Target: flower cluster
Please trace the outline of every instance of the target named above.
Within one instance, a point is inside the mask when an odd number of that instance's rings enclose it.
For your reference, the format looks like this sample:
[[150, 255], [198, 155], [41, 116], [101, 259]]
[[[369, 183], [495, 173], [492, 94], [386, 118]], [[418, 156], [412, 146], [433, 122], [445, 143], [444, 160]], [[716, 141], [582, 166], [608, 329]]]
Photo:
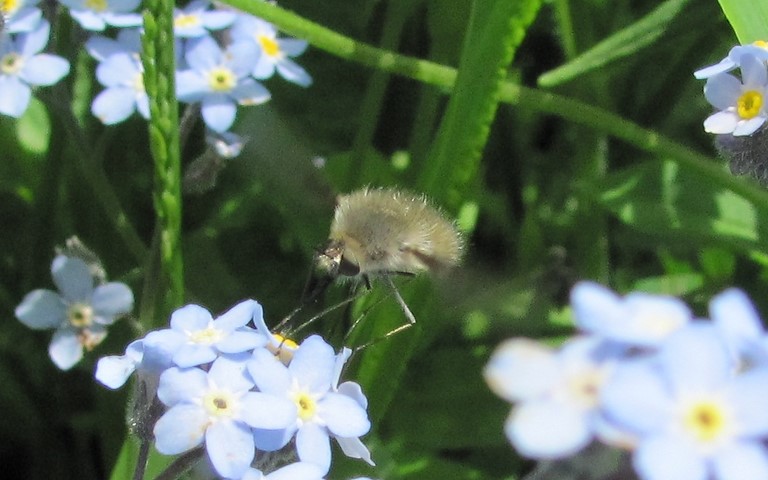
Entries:
[[497, 349], [483, 373], [493, 391], [515, 405], [505, 425], [506, 436], [522, 455], [540, 460], [572, 456], [594, 440], [632, 451], [632, 464], [639, 477], [645, 480], [732, 478], [735, 471], [739, 478], [768, 478], [768, 408], [768, 339], [755, 308], [743, 292], [732, 288], [714, 297], [709, 306], [711, 321], [696, 318], [683, 302], [671, 297], [632, 293], [623, 298], [598, 284], [577, 283], [570, 296], [576, 324], [584, 334], [569, 341], [556, 351], [527, 339], [509, 339]]
[[[704, 123], [705, 130], [710, 133], [719, 134], [731, 134], [735, 136], [751, 135], [763, 125], [768, 117], [766, 98], [768, 94], [768, 73], [766, 65], [768, 61], [768, 42], [757, 42], [751, 45], [733, 47], [727, 57], [717, 64], [699, 70], [694, 73], [696, 78], [707, 80], [704, 90], [706, 98], [718, 111], [707, 118]], [[741, 79], [729, 73], [737, 68], [741, 70]]]
[[84, 349], [90, 351], [104, 340], [107, 334], [106, 327], [112, 324], [116, 319], [132, 310], [134, 301], [132, 292], [127, 285], [117, 282], [96, 282], [101, 280], [82, 258], [59, 255], [52, 262], [51, 271], [54, 282], [60, 292], [44, 289], [35, 290], [27, 294], [15, 310], [15, 315], [23, 324], [33, 329], [56, 329], [49, 347], [49, 355], [57, 367], [67, 371], [82, 359]]
[[[176, 455], [204, 445], [211, 464], [218, 475], [228, 479], [290, 478], [297, 479], [319, 479], [328, 472], [331, 462], [331, 438], [335, 438], [346, 455], [364, 460], [373, 466], [370, 454], [359, 438], [371, 428], [366, 412], [367, 400], [357, 383], [349, 382], [339, 383], [342, 368], [352, 352], [347, 348], [338, 354], [319, 336], [310, 336], [299, 345], [270, 333], [265, 324], [261, 307], [255, 300], [245, 300], [214, 320], [206, 309], [196, 305], [188, 305], [177, 310], [171, 315], [170, 328], [151, 332], [128, 346], [125, 355], [102, 358], [97, 365], [96, 379], [112, 389], [122, 386], [133, 372], [155, 380], [146, 383], [157, 385], [157, 397], [165, 407], [164, 413], [152, 422], [156, 449], [163, 454]], [[260, 467], [274, 469], [275, 458], [297, 458], [298, 462], [284, 465], [265, 476]]]
[[[243, 140], [228, 132], [235, 120], [238, 107], [262, 104], [271, 98], [268, 90], [259, 82], [278, 74], [286, 80], [307, 88], [312, 82], [310, 75], [291, 59], [303, 53], [307, 46], [307, 41], [278, 37], [276, 28], [267, 22], [239, 11], [211, 9], [210, 0], [194, 0], [182, 9], [176, 9], [174, 17], [175, 49], [177, 60], [176, 84], [178, 98], [182, 102], [201, 105], [202, 118], [219, 143], [224, 142], [225, 158], [238, 154]], [[96, 32], [117, 29], [116, 37], [96, 34], [86, 42], [86, 49], [97, 62], [96, 79], [104, 88], [93, 100], [91, 111], [103, 124], [110, 125], [122, 122], [137, 111], [145, 119], [149, 119], [149, 104], [143, 81], [143, 68], [140, 60], [141, 46], [139, 41], [142, 18], [136, 10], [140, 7], [140, 0], [105, 0], [98, 2], [79, 0], [62, 0], [70, 15], [85, 31]], [[0, 39], [0, 113], [19, 118], [27, 109], [33, 87], [53, 85], [69, 73], [69, 63], [58, 56], [40, 53], [48, 42], [50, 27], [37, 5], [40, 0], [20, 0], [6, 3], [7, 15]]]

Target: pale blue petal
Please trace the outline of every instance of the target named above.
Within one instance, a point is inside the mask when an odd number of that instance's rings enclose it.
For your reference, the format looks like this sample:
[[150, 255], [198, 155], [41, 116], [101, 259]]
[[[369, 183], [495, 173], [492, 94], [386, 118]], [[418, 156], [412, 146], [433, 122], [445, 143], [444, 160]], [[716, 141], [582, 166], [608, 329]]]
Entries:
[[768, 80], [768, 72], [766, 68], [765, 62], [757, 58], [753, 55], [745, 54], [741, 56], [740, 61], [742, 76], [742, 82], [747, 89], [764, 89]]
[[218, 30], [230, 26], [234, 21], [236, 17], [236, 13], [229, 11], [209, 11], [202, 14], [201, 17], [204, 27], [210, 30]]
[[240, 478], [247, 471], [254, 457], [255, 451], [253, 436], [250, 430], [238, 422], [222, 420], [210, 424], [205, 434], [206, 448], [211, 462], [218, 474], [226, 478]]
[[55, 365], [62, 370], [67, 370], [71, 368], [81, 360], [83, 355], [83, 348], [74, 329], [66, 328], [61, 328], [54, 333], [52, 340], [49, 346], [49, 355]]
[[0, 74], [0, 113], [16, 118], [21, 117], [27, 109], [31, 96], [31, 88], [22, 82], [15, 76], [11, 77]]
[[56, 328], [67, 321], [67, 306], [59, 294], [50, 290], [38, 289], [27, 294], [19, 305], [15, 308], [15, 315], [23, 324], [30, 328], [39, 330]]
[[149, 119], [150, 113], [148, 97], [146, 93], [141, 93], [137, 95], [136, 102], [136, 107], [139, 112], [144, 119]]
[[233, 332], [216, 344], [218, 349], [221, 353], [237, 353], [252, 350], [258, 347], [262, 347], [267, 344], [267, 340], [259, 333], [256, 330], [244, 328]]
[[337, 390], [339, 383], [340, 379], [344, 366], [352, 354], [352, 350], [347, 347], [343, 347], [341, 351], [336, 356], [332, 377], [332, 388]]
[[642, 442], [634, 453], [633, 458], [633, 464], [636, 471], [643, 480], [705, 480], [709, 478], [705, 459], [700, 456], [694, 446], [677, 437], [656, 437], [647, 441]]
[[362, 442], [359, 438], [347, 438], [335, 437], [344, 454], [351, 458], [360, 459], [372, 466], [376, 466], [372, 460], [370, 452], [366, 446]]
[[250, 390], [255, 385], [246, 371], [246, 365], [250, 357], [250, 353], [241, 353], [243, 354], [230, 355], [217, 358], [213, 363], [208, 373], [208, 379], [214, 383], [217, 387], [226, 389], [232, 392], [242, 392]]
[[602, 334], [612, 333], [616, 327], [626, 316], [621, 298], [616, 293], [601, 285], [591, 282], [578, 282], [571, 291], [570, 299], [576, 326], [583, 331]]
[[16, 33], [29, 32], [35, 29], [39, 24], [43, 14], [39, 8], [25, 8], [23, 7], [15, 13], [7, 24], [6, 29], [8, 33]]
[[718, 63], [698, 70], [694, 72], [695, 78], [700, 79], [705, 79], [720, 73], [724, 73], [732, 70], [736, 68], [737, 64], [731, 58], [727, 57]]
[[742, 92], [742, 84], [737, 78], [729, 74], [720, 74], [709, 78], [704, 88], [705, 97], [713, 106], [720, 110], [725, 110], [730, 107], [734, 107], [738, 98]]
[[720, 480], [768, 480], [768, 451], [766, 451], [766, 447], [756, 442], [742, 443], [737, 442], [726, 446], [720, 449], [714, 457], [712, 461], [714, 477]]
[[106, 24], [101, 16], [90, 10], [74, 10], [70, 9], [69, 12], [70, 16], [76, 20], [80, 24], [83, 29], [93, 31], [102, 31], [106, 28]]
[[135, 93], [133, 89], [128, 87], [121, 87], [120, 86], [107, 88], [99, 93], [94, 99], [91, 109], [92, 114], [100, 120], [104, 125], [112, 125], [123, 121], [129, 117], [135, 110]]
[[91, 299], [91, 303], [94, 313], [105, 320], [101, 321], [97, 318], [97, 322], [107, 324], [115, 317], [129, 313], [133, 309], [134, 299], [131, 289], [123, 283], [117, 282], [112, 282], [98, 286], [94, 291]]
[[176, 92], [180, 101], [190, 103], [200, 101], [204, 96], [210, 92], [210, 86], [207, 80], [199, 72], [192, 70], [177, 71], [176, 80]]
[[668, 424], [672, 402], [671, 394], [668, 390], [655, 364], [648, 361], [636, 361], [619, 366], [604, 384], [600, 394], [601, 403], [607, 417], [621, 427], [640, 433], [658, 432]]
[[748, 371], [737, 376], [730, 382], [726, 391], [729, 403], [737, 416], [737, 421], [740, 427], [739, 436], [755, 438], [768, 436], [768, 396], [768, 368], [762, 367]]
[[99, 65], [96, 70], [96, 75], [100, 84], [107, 87], [115, 86], [119, 85], [128, 86], [140, 71], [136, 62], [130, 53], [117, 53], [112, 55], [101, 63]]
[[588, 418], [583, 411], [569, 404], [552, 401], [522, 403], [515, 408], [507, 420], [504, 430], [508, 438], [517, 451], [525, 457], [539, 459], [553, 459], [566, 457], [574, 454], [586, 446], [592, 438], [592, 433], [589, 427]]
[[303, 341], [296, 352], [288, 368], [292, 375], [302, 387], [314, 393], [323, 393], [330, 390], [333, 377], [335, 358], [333, 348], [329, 345], [318, 335], [312, 335]]
[[330, 438], [324, 429], [315, 423], [306, 424], [297, 432], [296, 439], [296, 447], [299, 459], [305, 462], [309, 462], [319, 466], [325, 474], [329, 470], [331, 461]]
[[97, 61], [102, 62], [112, 55], [118, 53], [125, 53], [126, 51], [125, 46], [119, 42], [113, 39], [99, 35], [91, 37], [85, 44], [86, 51]]
[[238, 78], [246, 77], [253, 70], [260, 55], [259, 49], [254, 42], [248, 41], [240, 41], [229, 46], [227, 50], [229, 65]]
[[209, 36], [205, 36], [192, 39], [188, 42], [185, 58], [189, 66], [193, 69], [199, 71], [205, 71], [220, 64], [223, 56], [221, 49], [213, 38]]
[[353, 399], [344, 395], [333, 393], [329, 393], [319, 400], [318, 405], [317, 415], [327, 427], [332, 434], [342, 437], [358, 437], [367, 433], [370, 429], [371, 424], [367, 417], [366, 411]]
[[266, 476], [266, 480], [321, 480], [325, 472], [318, 466], [307, 462], [297, 462], [278, 469], [272, 472]]
[[313, 83], [312, 78], [302, 67], [286, 58], [277, 63], [276, 67], [278, 72], [284, 79], [303, 87], [308, 87]]
[[217, 329], [228, 331], [232, 331], [247, 324], [256, 314], [261, 315], [257, 310], [263, 309], [255, 300], [246, 300], [239, 303], [217, 318], [214, 323]]
[[306, 50], [308, 46], [308, 42], [304, 40], [289, 38], [282, 38], [277, 41], [281, 51], [287, 56], [294, 57], [302, 54]]
[[134, 11], [141, 4], [141, 0], [109, 0], [109, 5], [108, 12], [120, 12], [122, 13]]
[[169, 409], [157, 422], [154, 427], [155, 447], [161, 454], [172, 455], [182, 453], [202, 444], [209, 419], [204, 409], [196, 405], [188, 404], [180, 404]]
[[280, 397], [259, 392], [249, 392], [242, 397], [242, 401], [241, 420], [252, 427], [257, 428], [271, 430], [278, 430], [287, 428], [295, 424], [297, 420], [297, 411], [295, 403], [284, 396]]
[[210, 129], [220, 133], [229, 129], [234, 122], [237, 110], [235, 102], [231, 99], [222, 95], [206, 96], [202, 101], [202, 105], [201, 110], [204, 122]]
[[20, 35], [19, 46], [19, 52], [26, 60], [43, 50], [48, 43], [50, 31], [50, 24], [43, 19], [34, 30], [26, 34]]
[[173, 365], [172, 360], [173, 356], [184, 343], [186, 339], [184, 334], [170, 329], [149, 332], [144, 339], [144, 353], [141, 366], [142, 370], [159, 373]]
[[271, 394], [278, 395], [285, 395], [291, 385], [291, 376], [287, 367], [283, 365], [276, 356], [264, 348], [256, 348], [253, 353], [253, 357], [248, 366], [248, 370], [260, 391]]
[[182, 331], [195, 331], [205, 329], [213, 319], [209, 311], [199, 305], [190, 304], [178, 309], [172, 313], [170, 323], [172, 329]]
[[351, 398], [357, 402], [363, 409], [367, 409], [367, 399], [363, 393], [361, 386], [354, 382], [349, 381], [341, 384], [338, 389], [338, 393], [346, 396]]
[[750, 135], [759, 129], [766, 121], [766, 117], [762, 115], [746, 120], [743, 120], [737, 124], [736, 128], [734, 128], [733, 133], [734, 136], [739, 136]]
[[89, 301], [93, 290], [93, 277], [86, 263], [82, 259], [60, 255], [53, 260], [51, 270], [54, 283], [62, 294], [64, 298], [70, 301]]
[[254, 440], [257, 449], [267, 452], [276, 451], [286, 446], [297, 430], [296, 424], [291, 427], [286, 429], [276, 430], [254, 429]]
[[173, 357], [173, 362], [180, 367], [184, 368], [202, 365], [214, 361], [218, 356], [218, 352], [212, 345], [194, 344], [190, 344], [189, 343], [181, 346]]
[[262, 80], [270, 78], [274, 75], [275, 71], [275, 64], [272, 59], [265, 55], [261, 55], [251, 73], [254, 78]]
[[258, 105], [266, 102], [270, 100], [271, 96], [270, 92], [260, 83], [250, 78], [241, 80], [231, 93], [232, 97], [235, 98], [240, 105], [247, 106]]
[[659, 353], [662, 366], [665, 376], [669, 381], [672, 388], [676, 391], [711, 391], [719, 389], [731, 375], [735, 366], [732, 358], [720, 336], [718, 331], [709, 323], [700, 322], [689, 326], [673, 334], [665, 343]]
[[204, 396], [208, 389], [208, 384], [206, 374], [203, 370], [196, 368], [181, 369], [176, 367], [172, 367], [162, 373], [160, 377], [157, 394], [158, 398], [167, 406], [173, 406], [182, 402], [191, 402]]
[[70, 66], [68, 61], [55, 55], [45, 54], [38, 54], [26, 60], [23, 68], [20, 73], [20, 77], [29, 84], [35, 86], [48, 86], [56, 83], [69, 73]]
[[748, 338], [755, 339], [764, 333], [760, 318], [754, 306], [745, 293], [739, 289], [731, 288], [713, 297], [709, 305], [711, 320], [728, 335], [740, 338]]
[[672, 297], [635, 292], [628, 295], [624, 298], [624, 304], [626, 318], [615, 326], [612, 338], [622, 341], [629, 344], [650, 347], [656, 347], [672, 333], [687, 325], [692, 319], [692, 313], [685, 303], [676, 298]]
[[709, 116], [703, 123], [704, 128], [707, 133], [720, 134], [732, 134], [741, 119], [734, 111], [720, 111]]
[[554, 388], [555, 384], [561, 379], [561, 366], [556, 356], [549, 348], [530, 339], [524, 338], [517, 338], [504, 341], [495, 351], [483, 372], [484, 377], [492, 391], [502, 398], [510, 402], [538, 398]]
[[137, 363], [134, 359], [126, 355], [122, 356], [110, 356], [104, 357], [98, 360], [95, 376], [97, 380], [109, 388], [114, 390], [123, 386], [132, 373], [135, 371]]
[[141, 15], [137, 13], [116, 13], [106, 12], [101, 15], [106, 23], [112, 26], [122, 28], [138, 27], [142, 25], [143, 19]]

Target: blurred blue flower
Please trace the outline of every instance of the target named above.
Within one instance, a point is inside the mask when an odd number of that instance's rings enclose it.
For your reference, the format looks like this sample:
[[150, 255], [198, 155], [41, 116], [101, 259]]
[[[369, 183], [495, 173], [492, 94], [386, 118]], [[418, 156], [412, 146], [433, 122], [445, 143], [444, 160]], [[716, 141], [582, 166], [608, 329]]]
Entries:
[[688, 324], [693, 318], [690, 309], [678, 298], [634, 292], [622, 298], [610, 289], [596, 283], [583, 281], [576, 284], [571, 291], [571, 300], [576, 326], [582, 331], [600, 336], [608, 340], [639, 347], [653, 347], [659, 345], [670, 334]]
[[157, 394], [159, 399], [169, 408], [157, 422], [154, 429], [157, 451], [170, 455], [182, 453], [204, 443], [210, 460], [216, 471], [225, 478], [240, 478], [247, 472], [255, 455], [254, 437], [251, 428], [282, 429], [295, 421], [296, 407], [267, 393], [249, 391], [255, 386], [245, 371], [248, 353], [217, 358], [207, 372], [199, 368], [171, 368], [162, 373]]
[[89, 38], [85, 45], [86, 51], [97, 61], [102, 62], [112, 55], [120, 53], [122, 54], [139, 55], [142, 49], [141, 44], [141, 28], [125, 28], [118, 31], [117, 38], [113, 39], [102, 35], [94, 35]]
[[721, 333], [723, 340], [739, 370], [743, 371], [760, 366], [768, 366], [768, 338], [760, 318], [752, 303], [744, 292], [735, 288], [731, 288], [719, 294], [712, 299], [709, 306], [710, 316], [714, 325]]
[[497, 348], [483, 373], [491, 390], [509, 402], [517, 402], [506, 422], [505, 432], [510, 442], [521, 454], [531, 458], [544, 459], [562, 458], [574, 454], [589, 444], [601, 427], [602, 421], [598, 407], [599, 392], [614, 365], [610, 357], [602, 358], [601, 341], [596, 338], [583, 337], [574, 339], [564, 345], [560, 351], [556, 352], [531, 340], [519, 338], [506, 341]]
[[281, 431], [255, 430], [254, 435], [257, 447], [267, 451], [279, 449], [286, 444], [295, 433], [297, 453], [300, 460], [318, 465], [326, 472], [330, 469], [331, 457], [330, 437], [353, 438], [366, 434], [371, 427], [365, 410], [355, 398], [334, 391], [334, 372], [336, 360], [332, 347], [316, 334], [304, 340], [294, 354], [287, 368], [271, 353], [265, 349], [256, 349], [247, 368], [260, 391], [282, 398], [284, 402], [295, 406], [295, 415], [290, 426]]
[[84, 29], [94, 31], [103, 31], [107, 26], [122, 27], [139, 27], [142, 23], [142, 19], [141, 14], [134, 12], [140, 4], [142, 0], [60, 0], [69, 10], [70, 14]]
[[732, 134], [736, 136], [750, 135], [763, 125], [768, 117], [768, 109], [766, 109], [766, 95], [768, 91], [768, 75], [765, 62], [752, 54], [742, 54], [740, 61], [742, 76], [742, 81], [727, 73], [716, 74], [708, 79], [704, 89], [706, 99], [716, 108], [720, 110], [707, 118], [704, 123], [705, 131], [716, 134]]
[[244, 326], [253, 319], [261, 317], [263, 313], [262, 307], [255, 300], [246, 300], [236, 305], [214, 320], [209, 311], [197, 305], [187, 305], [173, 312], [170, 320], [171, 328], [158, 331], [167, 345], [179, 345], [178, 350], [172, 353], [173, 362], [178, 366], [184, 368], [212, 362], [222, 353], [230, 354], [243, 352], [266, 345], [266, 339], [255, 330]]
[[53, 280], [60, 293], [44, 289], [35, 290], [27, 294], [15, 310], [16, 317], [27, 326], [34, 329], [56, 329], [49, 350], [49, 354], [54, 363], [62, 370], [67, 370], [76, 364], [82, 357], [84, 348], [90, 350], [100, 343], [107, 334], [106, 327], [111, 324], [120, 316], [130, 312], [133, 307], [133, 295], [129, 287], [123, 283], [113, 282], [94, 287], [94, 279], [87, 265], [83, 260], [59, 255], [53, 260], [51, 269]]
[[232, 11], [216, 10], [208, 10], [211, 3], [207, 0], [194, 0], [181, 9], [174, 9], [174, 33], [176, 37], [183, 38], [193, 38], [208, 35], [210, 31], [220, 30], [229, 26], [234, 22], [236, 14]]
[[15, 0], [13, 1], [6, 1], [2, 3], [2, 7], [0, 13], [4, 12], [6, 16], [5, 21], [4, 32], [11, 34], [26, 32], [30, 32], [36, 28], [42, 19], [42, 12], [37, 6], [40, 0]]
[[273, 76], [276, 70], [285, 79], [301, 86], [307, 87], [312, 84], [312, 78], [305, 70], [289, 58], [298, 56], [306, 50], [308, 43], [303, 40], [288, 38], [277, 38], [277, 29], [270, 23], [248, 14], [239, 14], [231, 30], [233, 41], [252, 41], [259, 47], [261, 54], [251, 73], [256, 79], [267, 79]]
[[768, 43], [764, 41], [760, 41], [747, 45], [741, 45], [733, 47], [729, 52], [728, 56], [722, 60], [717, 64], [703, 68], [693, 73], [696, 79], [706, 79], [720, 73], [725, 73], [733, 70], [741, 66], [741, 57], [745, 54], [753, 56], [764, 62], [768, 62]]
[[18, 118], [26, 111], [31, 97], [31, 87], [53, 85], [64, 77], [69, 71], [69, 63], [63, 58], [54, 55], [38, 53], [47, 45], [51, 25], [45, 21], [40, 21], [34, 30], [11, 37], [0, 43], [0, 113]]
[[111, 55], [99, 64], [96, 70], [96, 76], [100, 84], [107, 87], [94, 98], [91, 109], [92, 113], [106, 125], [110, 125], [121, 122], [137, 110], [143, 118], [148, 119], [150, 114], [149, 109], [149, 100], [143, 82], [143, 68], [139, 56], [131, 53], [116, 53]]
[[141, 374], [158, 377], [165, 370], [173, 366], [173, 356], [179, 349], [184, 340], [178, 336], [170, 334], [169, 330], [151, 331], [143, 338], [129, 344], [124, 355], [120, 356], [107, 356], [100, 359], [97, 364], [95, 378], [109, 388], [116, 389], [122, 386], [133, 372], [137, 371]]
[[211, 147], [219, 158], [227, 159], [231, 159], [239, 156], [247, 140], [247, 139], [232, 132], [218, 132], [208, 131], [206, 134], [206, 142], [209, 147]]
[[[355, 400], [362, 409], [367, 411], [368, 402], [359, 384], [349, 381], [343, 383], [339, 385], [340, 378], [344, 365], [350, 357], [352, 353], [350, 349], [345, 347], [336, 357], [332, 378], [332, 390], [337, 393], [344, 395]], [[336, 439], [344, 454], [351, 458], [361, 459], [370, 465], [375, 467], [375, 463], [372, 460], [370, 452], [358, 437], [343, 437], [331, 435]]]
[[603, 387], [601, 399], [607, 418], [635, 435], [637, 440], [632, 460], [636, 471], [642, 480], [768, 478], [768, 451], [762, 441], [768, 433], [768, 369], [760, 368], [737, 374], [733, 360], [715, 327], [703, 323], [690, 325], [667, 338], [655, 357], [625, 363], [618, 367]]
[[249, 76], [258, 58], [258, 51], [254, 43], [242, 42], [229, 45], [223, 52], [213, 38], [205, 36], [190, 40], [184, 57], [190, 69], [177, 72], [177, 93], [179, 100], [190, 103], [201, 102], [202, 115], [207, 127], [216, 132], [223, 132], [229, 129], [233, 123], [236, 115], [237, 105], [257, 105], [270, 100], [270, 95], [266, 88]]
[[240, 480], [322, 480], [323, 476], [323, 472], [321, 468], [313, 464], [305, 462], [297, 462], [280, 468], [266, 475], [259, 470], [250, 468]]

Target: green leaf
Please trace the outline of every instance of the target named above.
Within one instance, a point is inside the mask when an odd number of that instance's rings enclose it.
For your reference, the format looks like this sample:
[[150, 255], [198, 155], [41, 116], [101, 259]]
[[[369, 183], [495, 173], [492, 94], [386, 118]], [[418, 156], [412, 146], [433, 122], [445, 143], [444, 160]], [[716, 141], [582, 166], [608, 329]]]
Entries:
[[766, 251], [766, 227], [754, 205], [744, 198], [668, 161], [664, 161], [660, 168], [657, 163], [647, 163], [607, 178], [607, 184], [599, 194], [599, 202], [626, 224], [643, 232], [678, 240], [689, 245], [706, 245], [719, 244], [723, 248]]
[[27, 153], [41, 155], [47, 152], [49, 146], [51, 131], [51, 125], [49, 116], [46, 108], [43, 103], [36, 98], [32, 97], [28, 108], [23, 115], [18, 121], [17, 126], [17, 134], [20, 145]]
[[564, 65], [543, 74], [538, 78], [538, 85], [542, 87], [552, 87], [566, 82], [584, 74], [598, 69], [610, 63], [634, 54], [654, 42], [668, 29], [669, 25], [690, 0], [668, 0], [647, 15], [636, 22], [603, 40]]
[[768, 2], [762, 1], [728, 0], [719, 0], [720, 5], [727, 18], [734, 30], [739, 40], [742, 44], [746, 44], [761, 40], [768, 38]]

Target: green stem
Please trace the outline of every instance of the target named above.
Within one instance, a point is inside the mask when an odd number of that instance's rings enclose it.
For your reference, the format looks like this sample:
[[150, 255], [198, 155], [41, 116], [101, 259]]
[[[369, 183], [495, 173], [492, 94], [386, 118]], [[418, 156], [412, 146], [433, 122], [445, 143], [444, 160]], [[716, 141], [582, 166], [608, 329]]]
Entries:
[[[757, 208], [768, 211], [768, 192], [729, 174], [709, 156], [699, 153], [656, 132], [642, 127], [618, 115], [575, 99], [539, 90], [524, 87], [509, 81], [504, 81], [500, 89], [500, 101], [544, 114], [554, 115], [605, 133], [662, 158], [672, 158], [691, 170], [711, 179], [755, 204]], [[451, 67], [386, 51], [347, 37], [272, 4], [253, 0], [222, 0], [227, 4], [271, 22], [287, 33], [305, 39], [314, 46], [338, 57], [420, 81], [448, 91], [452, 89], [458, 72]]]
[[[173, 12], [174, 2], [170, 0], [149, 0], [145, 2], [144, 17], [144, 34], [142, 38], [142, 59], [145, 88], [150, 99], [149, 139], [155, 168], [154, 208], [158, 217], [160, 261], [162, 271], [168, 286], [164, 308], [169, 311], [182, 303], [184, 298], [183, 267], [181, 248], [181, 221], [182, 211], [178, 105], [175, 93], [175, 69], [173, 25]], [[153, 317], [164, 322], [167, 311]]]

